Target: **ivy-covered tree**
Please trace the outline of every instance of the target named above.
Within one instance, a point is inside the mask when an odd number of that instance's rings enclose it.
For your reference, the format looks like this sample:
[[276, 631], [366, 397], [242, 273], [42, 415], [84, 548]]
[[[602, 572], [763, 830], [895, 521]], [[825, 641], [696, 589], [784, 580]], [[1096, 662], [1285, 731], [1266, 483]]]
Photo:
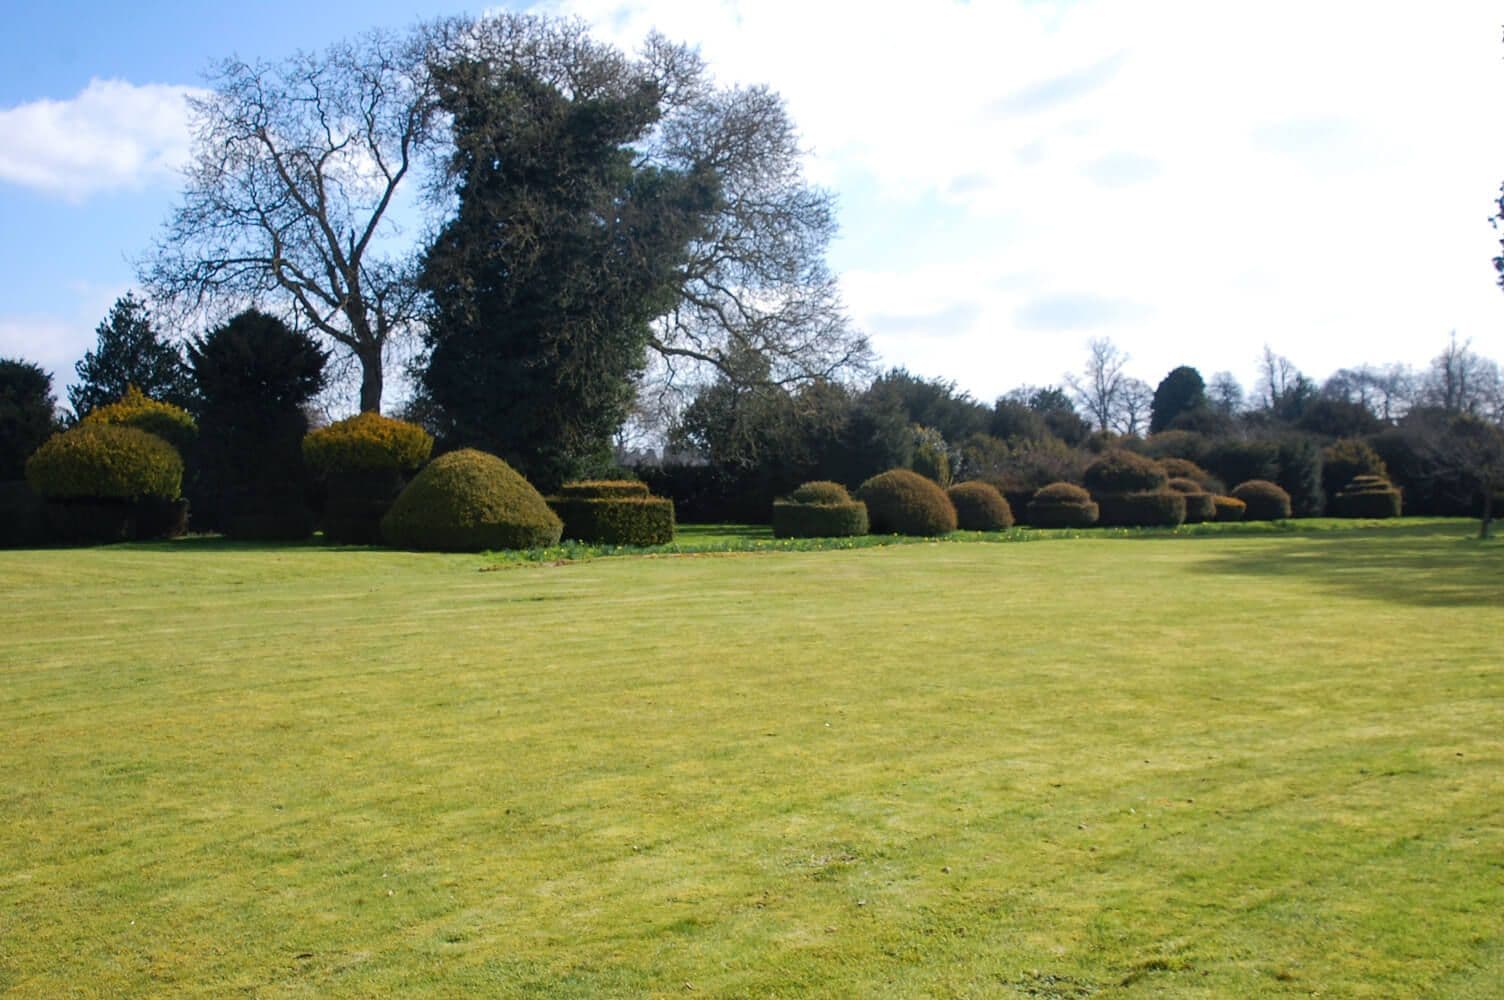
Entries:
[[116, 300], [107, 317], [96, 329], [96, 347], [74, 366], [78, 381], [68, 389], [69, 403], [79, 418], [95, 408], [119, 401], [131, 384], [151, 398], [189, 409], [193, 399], [192, 377], [177, 346], [163, 339], [153, 325], [150, 310], [145, 302], [128, 293]]

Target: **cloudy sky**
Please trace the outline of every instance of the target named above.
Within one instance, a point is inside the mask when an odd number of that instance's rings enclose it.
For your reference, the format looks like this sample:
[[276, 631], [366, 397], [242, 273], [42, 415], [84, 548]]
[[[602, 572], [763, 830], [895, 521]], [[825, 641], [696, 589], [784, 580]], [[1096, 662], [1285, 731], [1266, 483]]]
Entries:
[[[952, 379], [983, 400], [1022, 383], [1052, 383], [1081, 365], [1089, 338], [1107, 336], [1131, 356], [1130, 372], [1152, 384], [1179, 363], [1253, 382], [1255, 361], [1266, 343], [1315, 378], [1360, 362], [1425, 364], [1454, 330], [1482, 353], [1504, 361], [1504, 299], [1490, 261], [1500, 246], [1489, 220], [1504, 172], [1504, 132], [1496, 128], [1504, 83], [1504, 3], [1455, 0], [1433, 4], [1332, 0], [1251, 4], [1204, 0], [927, 0], [905, 4], [772, 0], [552, 0], [534, 9], [585, 17], [602, 37], [633, 47], [651, 29], [697, 45], [723, 80], [769, 84], [784, 95], [810, 149], [809, 175], [838, 194], [842, 236], [831, 252], [852, 314], [887, 363]], [[59, 395], [113, 299], [133, 286], [131, 260], [146, 249], [173, 204], [186, 145], [183, 98], [216, 57], [274, 58], [370, 27], [394, 27], [467, 8], [428, 0], [223, 5], [174, 1], [137, 5], [62, 1], [9, 13], [0, 45], [0, 356], [34, 359], [56, 372]]]

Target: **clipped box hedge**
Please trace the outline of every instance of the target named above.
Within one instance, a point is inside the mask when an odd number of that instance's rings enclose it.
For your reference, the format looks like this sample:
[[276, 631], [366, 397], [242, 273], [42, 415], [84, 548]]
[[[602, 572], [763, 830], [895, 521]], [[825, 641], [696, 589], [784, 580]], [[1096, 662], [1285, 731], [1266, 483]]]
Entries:
[[619, 495], [598, 497], [564, 496], [548, 498], [549, 506], [563, 523], [562, 538], [597, 544], [648, 546], [666, 544], [673, 541], [675, 530], [675, 513], [672, 499], [643, 495]]
[[1355, 518], [1392, 518], [1400, 516], [1402, 509], [1402, 494], [1381, 475], [1358, 475], [1333, 498], [1333, 511], [1337, 516]]
[[1014, 518], [1012, 509], [1000, 491], [992, 484], [980, 481], [968, 481], [951, 486], [947, 492], [956, 510], [958, 526], [961, 530], [978, 531], [1002, 531], [1014, 526]]
[[560, 541], [561, 522], [533, 486], [499, 457], [470, 448], [441, 455], [418, 473], [399, 496], [380, 523], [384, 541], [396, 547], [421, 550], [468, 551], [546, 547]]
[[1105, 495], [1096, 498], [1099, 510], [1098, 523], [1107, 526], [1132, 527], [1177, 527], [1186, 521], [1187, 509], [1185, 494], [1170, 490], [1161, 490]]
[[870, 526], [866, 504], [860, 501], [828, 502], [800, 502], [793, 500], [774, 500], [772, 514], [772, 530], [776, 538], [822, 538], [858, 536], [867, 534]]
[[1099, 506], [1082, 487], [1070, 483], [1058, 482], [1046, 486], [1037, 491], [1027, 506], [1028, 523], [1031, 527], [1046, 528], [1074, 528], [1091, 526], [1097, 522], [1099, 514]]
[[1215, 515], [1215, 520], [1219, 522], [1231, 522], [1243, 520], [1246, 512], [1246, 504], [1241, 500], [1230, 496], [1214, 495], [1213, 500]]
[[1233, 497], [1243, 502], [1246, 506], [1243, 519], [1250, 521], [1267, 521], [1287, 519], [1293, 514], [1290, 494], [1277, 484], [1264, 480], [1255, 479], [1240, 483], [1233, 491]]
[[649, 486], [645, 483], [633, 480], [587, 480], [567, 483], [560, 487], [558, 495], [563, 498], [607, 499], [614, 498], [645, 498], [650, 496]]

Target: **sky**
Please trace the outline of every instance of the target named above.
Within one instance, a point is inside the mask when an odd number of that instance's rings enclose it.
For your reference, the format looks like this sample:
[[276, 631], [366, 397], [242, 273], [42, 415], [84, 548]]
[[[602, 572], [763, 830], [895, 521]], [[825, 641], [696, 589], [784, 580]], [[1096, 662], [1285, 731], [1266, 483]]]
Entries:
[[[949, 380], [983, 401], [1022, 384], [1053, 384], [1084, 365], [1089, 340], [1106, 336], [1129, 356], [1128, 372], [1152, 385], [1177, 364], [1232, 373], [1251, 388], [1266, 344], [1318, 381], [1340, 367], [1399, 362], [1423, 367], [1455, 332], [1481, 354], [1504, 361], [1504, 296], [1491, 263], [1501, 236], [1489, 225], [1504, 174], [1504, 132], [1493, 126], [1504, 91], [1504, 3], [1455, 0], [1433, 4], [1336, 0], [1242, 4], [1216, 0], [922, 0], [906, 4], [812, 0], [551, 0], [508, 7], [584, 18], [599, 38], [633, 49], [651, 29], [697, 46], [722, 82], [769, 85], [783, 96], [808, 148], [807, 176], [836, 195], [841, 234], [829, 252], [853, 321], [869, 335], [882, 363]], [[402, 28], [419, 19], [483, 9], [425, 0], [220, 5], [201, 2], [0, 1], [6, 31], [0, 34], [0, 357], [24, 357], [52, 370], [59, 398], [114, 299], [135, 287], [133, 262], [149, 248], [175, 203], [189, 143], [185, 100], [216, 58], [275, 59], [373, 27]]]

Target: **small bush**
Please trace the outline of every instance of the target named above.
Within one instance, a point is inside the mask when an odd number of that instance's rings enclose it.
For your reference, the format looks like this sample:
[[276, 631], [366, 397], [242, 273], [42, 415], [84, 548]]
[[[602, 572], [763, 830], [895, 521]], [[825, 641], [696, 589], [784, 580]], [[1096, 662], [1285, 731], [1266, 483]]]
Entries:
[[1152, 459], [1123, 449], [1116, 449], [1107, 452], [1087, 466], [1082, 480], [1092, 496], [1100, 502], [1103, 496], [1119, 494], [1158, 492], [1164, 490], [1168, 477], [1158, 463]]
[[90, 422], [48, 439], [27, 462], [27, 480], [38, 494], [48, 499], [108, 499], [131, 500], [145, 495], [176, 499], [181, 493], [183, 463], [176, 449], [156, 435], [132, 427]]
[[1391, 518], [1400, 516], [1402, 509], [1402, 498], [1399, 490], [1395, 489], [1386, 479], [1378, 475], [1358, 475], [1334, 497], [1333, 506], [1335, 516], [1359, 518]]
[[[588, 480], [568, 483], [560, 487], [559, 493], [560, 497], [590, 499], [629, 498], [645, 498], [650, 496], [649, 486], [645, 483], [633, 480]], [[569, 537], [567, 526], [565, 537]]]
[[563, 496], [549, 499], [548, 504], [563, 523], [562, 538], [600, 544], [645, 546], [667, 544], [673, 540], [675, 529], [674, 503], [670, 499], [640, 495], [592, 496]]
[[1162, 491], [1104, 495], [1098, 498], [1099, 516], [1098, 522], [1104, 526], [1159, 527], [1177, 527], [1185, 522], [1188, 513], [1185, 494], [1169, 490]]
[[911, 470], [893, 469], [868, 479], [861, 486], [856, 497], [866, 503], [872, 532], [878, 534], [896, 534], [926, 536], [944, 535], [957, 529], [956, 511], [949, 498], [935, 482]]
[[440, 455], [419, 472], [403, 491], [381, 522], [383, 539], [400, 548], [452, 551], [532, 548], [558, 544], [563, 525], [538, 492], [502, 459], [471, 448]]
[[177, 449], [182, 456], [188, 454], [198, 435], [198, 427], [192, 416], [186, 410], [171, 404], [153, 400], [131, 384], [119, 401], [91, 410], [81, 421], [81, 425], [104, 424], [132, 427], [157, 435]]
[[1246, 505], [1242, 500], [1229, 496], [1216, 495], [1212, 497], [1215, 514], [1215, 520], [1219, 522], [1243, 521], [1246, 511]]
[[1012, 511], [1007, 501], [995, 487], [985, 482], [970, 481], [951, 486], [947, 492], [957, 514], [958, 527], [963, 530], [980, 531], [996, 531], [1010, 529], [1014, 523]]
[[1085, 527], [1097, 523], [1099, 508], [1084, 488], [1070, 483], [1060, 482], [1048, 485], [1038, 490], [1027, 506], [1028, 523], [1033, 527], [1050, 528]]
[[1342, 438], [1322, 450], [1322, 486], [1327, 495], [1333, 498], [1359, 476], [1374, 476], [1388, 482], [1389, 472], [1382, 458], [1375, 449], [1363, 440], [1355, 438]]
[[1244, 520], [1255, 521], [1266, 521], [1288, 519], [1291, 515], [1291, 499], [1286, 491], [1274, 483], [1264, 480], [1249, 480], [1238, 485], [1233, 491], [1233, 497], [1245, 503]]
[[420, 426], [371, 412], [366, 412], [309, 432], [302, 438], [302, 452], [305, 463], [312, 470], [332, 478], [340, 475], [391, 472], [410, 474], [422, 466], [428, 459], [434, 443], [433, 437]]
[[846, 487], [838, 483], [829, 481], [811, 481], [803, 484], [791, 493], [790, 499], [799, 504], [837, 504], [850, 503], [852, 499]]
[[776, 500], [772, 509], [772, 527], [776, 538], [825, 538], [858, 536], [867, 534], [870, 528], [866, 504], [849, 500], [842, 502], [799, 502], [791, 500]]

